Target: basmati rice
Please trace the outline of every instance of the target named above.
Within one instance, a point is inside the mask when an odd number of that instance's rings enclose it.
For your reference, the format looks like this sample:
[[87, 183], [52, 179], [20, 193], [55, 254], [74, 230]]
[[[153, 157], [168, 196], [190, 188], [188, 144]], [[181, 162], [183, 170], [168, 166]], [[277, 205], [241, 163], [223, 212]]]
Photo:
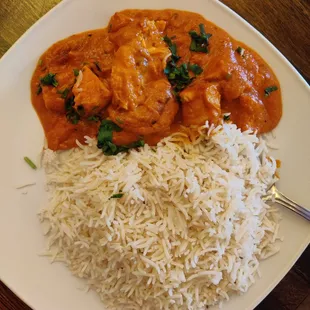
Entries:
[[[74, 275], [85, 279], [89, 287], [97, 291], [108, 309], [203, 309], [207, 306], [216, 304], [226, 299], [234, 292], [245, 293], [254, 282], [259, 270], [259, 260], [274, 254], [279, 250], [275, 246], [279, 224], [279, 214], [274, 208], [267, 205], [261, 199], [270, 185], [275, 182], [276, 162], [268, 153], [266, 143], [250, 131], [241, 132], [234, 124], [226, 123], [217, 127], [205, 125], [199, 136], [192, 144], [184, 133], [177, 133], [162, 140], [156, 148], [146, 145], [142, 148], [113, 156], [105, 156], [96, 146], [96, 140], [86, 137], [86, 144], [65, 152], [44, 151], [43, 159], [49, 193], [49, 204], [40, 213], [40, 219], [48, 224], [48, 253], [53, 259], [65, 262]], [[112, 194], [124, 194], [121, 198], [111, 199]]]

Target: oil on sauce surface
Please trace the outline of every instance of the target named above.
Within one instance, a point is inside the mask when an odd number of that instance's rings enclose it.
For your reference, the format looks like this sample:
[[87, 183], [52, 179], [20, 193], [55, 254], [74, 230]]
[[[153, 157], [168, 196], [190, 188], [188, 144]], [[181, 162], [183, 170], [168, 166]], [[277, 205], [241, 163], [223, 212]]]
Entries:
[[[83, 143], [85, 134], [95, 138], [100, 123], [98, 119], [109, 118], [124, 130], [113, 134], [113, 142], [119, 145], [128, 144], [142, 137], [146, 142], [153, 144], [173, 131], [179, 130], [180, 126], [201, 125], [207, 120], [216, 124], [222, 120], [224, 113], [231, 113], [230, 120], [243, 130], [250, 128], [262, 133], [272, 130], [278, 123], [282, 114], [282, 106], [279, 82], [271, 69], [259, 55], [244, 44], [233, 39], [224, 31], [195, 13], [173, 10], [127, 10], [115, 14], [111, 19], [108, 28], [77, 34], [56, 43], [43, 54], [33, 75], [31, 83], [32, 103], [42, 123], [49, 146], [52, 150], [67, 149], [76, 146], [76, 138]], [[190, 72], [190, 83], [175, 96], [175, 85], [169, 82], [164, 71], [171, 57], [171, 49], [163, 39], [166, 35], [175, 46], [180, 59], [176, 59], [177, 67], [183, 64], [196, 65], [203, 70], [197, 74]], [[208, 53], [190, 50], [191, 43], [190, 30], [199, 34], [199, 24], [203, 24], [205, 32], [213, 35], [209, 38]], [[278, 90], [266, 95], [268, 86]]]

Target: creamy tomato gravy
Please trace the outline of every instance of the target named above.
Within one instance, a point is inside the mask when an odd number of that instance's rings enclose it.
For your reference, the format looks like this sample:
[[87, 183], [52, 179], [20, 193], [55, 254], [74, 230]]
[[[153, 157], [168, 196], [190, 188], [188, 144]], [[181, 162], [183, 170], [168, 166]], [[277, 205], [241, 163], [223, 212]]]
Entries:
[[[126, 10], [113, 15], [107, 28], [89, 31], [71, 36], [54, 44], [42, 55], [31, 80], [32, 103], [42, 123], [48, 143], [48, 147], [54, 150], [76, 147], [76, 138], [83, 143], [85, 135], [96, 137], [100, 122], [96, 120], [108, 118], [117, 124], [123, 131], [113, 133], [113, 142], [119, 145], [128, 144], [142, 137], [147, 143], [154, 144], [161, 138], [168, 135], [173, 131], [179, 130], [181, 126], [201, 125], [207, 120], [215, 124], [221, 122], [224, 113], [231, 113], [230, 120], [243, 130], [251, 128], [261, 133], [268, 132], [277, 126], [282, 114], [282, 107], [280, 85], [273, 71], [259, 55], [244, 44], [235, 40], [223, 30], [196, 13], [173, 10]], [[174, 86], [170, 84], [164, 71], [171, 57], [171, 52], [167, 44], [163, 39], [167, 35], [176, 46], [179, 59], [176, 64], [195, 64], [201, 68], [202, 72], [196, 75], [190, 72], [192, 80], [190, 84], [178, 93], [178, 101], [175, 95]], [[208, 53], [190, 50], [191, 40], [190, 31], [196, 31], [199, 35], [199, 24], [203, 24], [205, 32], [212, 35], [209, 39]], [[47, 74], [53, 74], [53, 86], [50, 81], [40, 82]], [[266, 94], [266, 89], [271, 87], [278, 90]]]

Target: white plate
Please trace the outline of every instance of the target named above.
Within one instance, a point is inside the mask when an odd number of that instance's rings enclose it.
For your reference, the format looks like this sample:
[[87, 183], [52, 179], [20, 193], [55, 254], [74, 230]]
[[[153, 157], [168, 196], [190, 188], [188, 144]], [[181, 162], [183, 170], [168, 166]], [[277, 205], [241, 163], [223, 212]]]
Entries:
[[[174, 8], [199, 12], [207, 18], [226, 30], [234, 37], [243, 41], [262, 55], [273, 68], [281, 83], [283, 96], [284, 114], [280, 124], [276, 130], [277, 142], [281, 149], [273, 154], [282, 160], [280, 188], [289, 196], [310, 208], [310, 141], [309, 137], [310, 95], [309, 87], [291, 65], [274, 47], [246, 22], [219, 2], [211, 0], [193, 0], [189, 1], [169, 0], [159, 0], [150, 2], [145, 0], [115, 0], [111, 1], [93, 0], [73, 0], [62, 2], [31, 28], [0, 61], [0, 105], [1, 109], [0, 118], [1, 129], [0, 138], [2, 148], [0, 160], [1, 165], [0, 186], [1, 199], [0, 214], [0, 278], [27, 303], [35, 309], [46, 310], [80, 310], [89, 309], [96, 310], [104, 309], [95, 293], [84, 294], [79, 288], [83, 284], [70, 273], [62, 264], [51, 265], [48, 260], [37, 255], [43, 249], [44, 241], [36, 214], [45, 199], [42, 171], [33, 171], [23, 162], [23, 156], [36, 157], [42, 146], [43, 140], [42, 128], [30, 101], [30, 79], [38, 58], [52, 43], [69, 35], [86, 30], [106, 26], [109, 18], [116, 11], [127, 8]], [[224, 305], [224, 309], [236, 310], [245, 309], [252, 309], [263, 299], [288, 271], [308, 244], [310, 239], [310, 224], [289, 211], [283, 210], [283, 219], [280, 232], [285, 238], [279, 254], [261, 263], [262, 278], [242, 297], [235, 297]], [[23, 190], [15, 190], [17, 185], [36, 182], [36, 186]]]

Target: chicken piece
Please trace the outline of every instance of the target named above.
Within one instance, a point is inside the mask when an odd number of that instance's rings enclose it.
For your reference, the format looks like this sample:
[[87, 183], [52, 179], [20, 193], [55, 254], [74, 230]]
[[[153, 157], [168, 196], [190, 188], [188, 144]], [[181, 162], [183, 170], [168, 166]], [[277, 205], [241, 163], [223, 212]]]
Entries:
[[141, 27], [137, 21], [135, 21], [125, 14], [123, 13], [117, 13], [112, 16], [112, 17], [109, 24], [109, 40], [113, 43], [118, 47], [120, 47], [127, 44], [135, 38], [141, 29]]
[[[231, 116], [232, 121], [236, 123], [238, 127], [239, 127], [243, 130], [252, 129], [257, 129], [260, 133], [270, 130], [264, 130], [265, 124], [270, 122], [270, 118], [266, 109], [262, 101], [258, 98], [258, 94], [255, 92], [251, 93], [246, 93], [241, 95], [239, 99], [238, 108], [233, 110]], [[258, 126], [257, 119], [264, 119], [266, 122], [260, 122], [261, 127]]]
[[234, 66], [231, 72], [227, 74], [226, 80], [221, 83], [222, 89], [222, 95], [224, 100], [230, 101], [238, 98], [245, 92], [251, 89], [252, 88], [251, 84], [252, 84], [248, 79], [246, 70], [242, 67], [238, 65]]
[[156, 28], [157, 28], [159, 32], [163, 32], [166, 28], [167, 24], [167, 21], [163, 20], [159, 20], [155, 22], [156, 26]]
[[64, 113], [65, 111], [65, 101], [60, 95], [57, 91], [57, 89], [51, 86], [43, 86], [42, 89], [42, 93], [45, 106], [47, 109], [48, 110], [58, 113]]
[[173, 98], [170, 84], [163, 73], [165, 65], [165, 60], [170, 53], [169, 49], [163, 41], [161, 33], [157, 30], [155, 22], [151, 21], [144, 21], [140, 27], [139, 31], [135, 38], [128, 43], [121, 46], [115, 54], [112, 68], [111, 81], [111, 86], [113, 93], [113, 99], [111, 104], [108, 109], [109, 117], [121, 127], [128, 131], [144, 135], [154, 133], [168, 128], [173, 121], [174, 117], [178, 110], [178, 105]]
[[101, 111], [104, 107], [108, 105], [111, 100], [112, 95], [110, 90], [103, 83], [87, 66], [84, 66], [82, 70], [80, 71], [75, 84], [72, 90], [73, 94], [75, 95], [75, 99], [74, 99], [76, 106], [82, 106], [86, 117], [87, 116], [94, 115]]
[[171, 85], [164, 79], [147, 84], [144, 94], [145, 100], [138, 105], [131, 109], [126, 110], [120, 106], [110, 105], [108, 109], [109, 117], [121, 127], [128, 131], [143, 135], [145, 135], [161, 131], [167, 129], [173, 121], [178, 109], [178, 105], [172, 96], [171, 91]]
[[109, 24], [109, 31], [111, 32], [115, 32], [133, 22], [133, 19], [131, 18], [127, 15], [121, 12], [116, 12], [111, 18]]
[[182, 111], [183, 121], [186, 126], [195, 125], [199, 126], [204, 124], [207, 120], [213, 123], [217, 123], [221, 115], [221, 108], [220, 103], [221, 99], [221, 95], [219, 91], [219, 85], [216, 83], [207, 83], [202, 80], [198, 81], [181, 92], [180, 95], [182, 103]]
[[230, 63], [223, 60], [221, 56], [218, 56], [211, 59], [211, 60], [205, 68], [204, 73], [204, 78], [208, 81], [218, 81], [225, 80], [227, 75], [231, 72], [231, 65]]
[[[46, 109], [57, 113], [65, 113], [65, 103], [64, 105], [65, 100], [62, 95], [62, 92], [66, 89], [70, 90], [72, 86], [74, 83], [74, 76], [71, 69], [69, 71], [67, 68], [65, 72], [57, 72], [54, 79], [57, 81], [58, 85], [57, 87], [51, 86], [46, 86], [42, 85], [42, 93], [44, 102]], [[56, 72], [52, 68], [51, 72]]]
[[[144, 71], [146, 71], [148, 63], [147, 56], [149, 55], [143, 49], [141, 40], [136, 40], [136, 46], [128, 45], [121, 46], [115, 54], [115, 58], [112, 67], [111, 82], [111, 86], [113, 93], [113, 104], [121, 107], [125, 109], [134, 109], [138, 102], [138, 98], [142, 96], [143, 76]], [[139, 50], [144, 51], [144, 53], [139, 53]]]

